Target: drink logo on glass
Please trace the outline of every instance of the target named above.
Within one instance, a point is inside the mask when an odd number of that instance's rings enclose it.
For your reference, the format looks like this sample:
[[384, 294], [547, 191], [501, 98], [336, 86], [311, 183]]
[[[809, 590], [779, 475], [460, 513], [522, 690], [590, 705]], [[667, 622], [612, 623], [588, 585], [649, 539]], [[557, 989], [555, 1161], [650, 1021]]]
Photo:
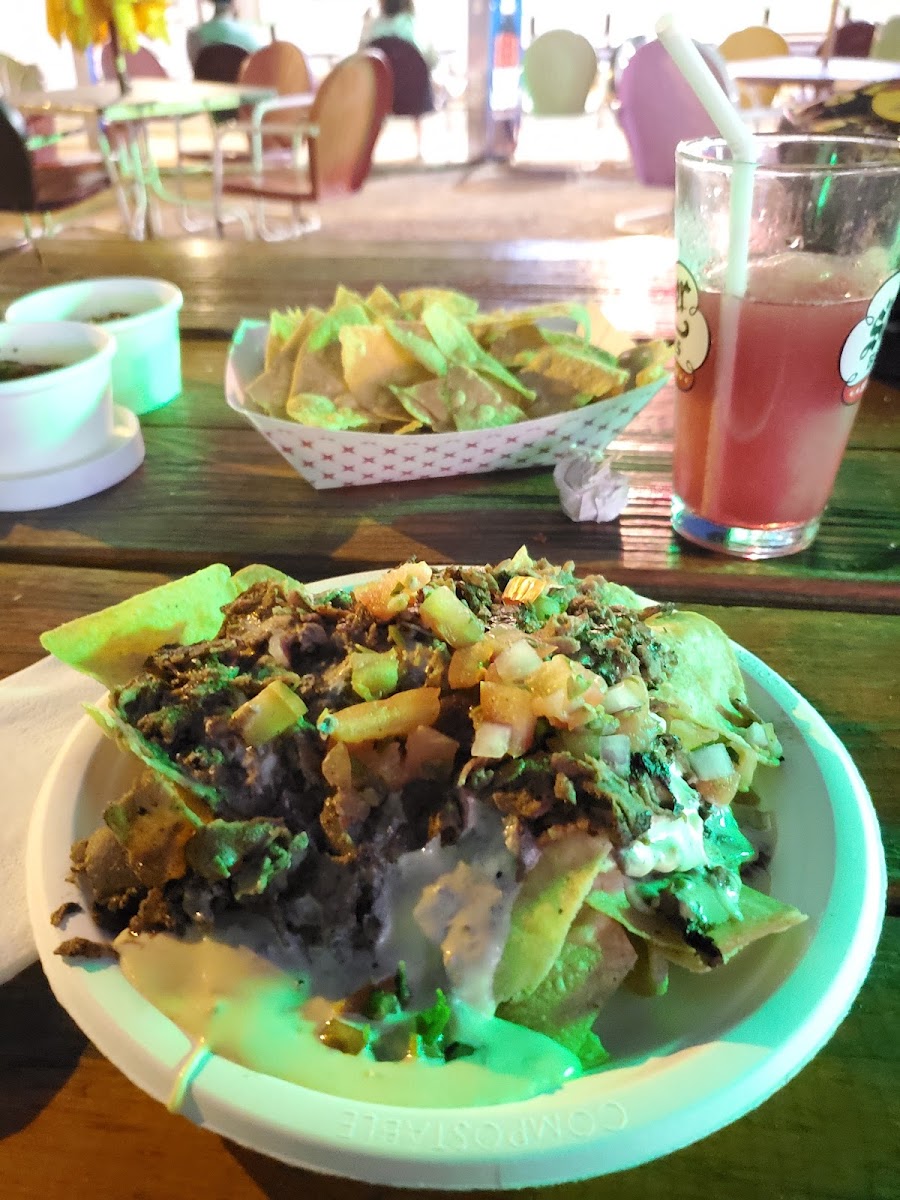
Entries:
[[859, 401], [865, 389], [871, 371], [876, 359], [891, 308], [900, 290], [900, 273], [895, 273], [879, 288], [868, 307], [865, 317], [851, 330], [844, 343], [839, 357], [839, 372], [844, 385], [842, 396], [843, 403], [850, 405]]
[[709, 351], [710, 339], [709, 325], [699, 309], [699, 294], [697, 284], [692, 274], [680, 260], [676, 266], [676, 307], [675, 332], [676, 384], [681, 391], [688, 391], [693, 387], [694, 374], [706, 359]]

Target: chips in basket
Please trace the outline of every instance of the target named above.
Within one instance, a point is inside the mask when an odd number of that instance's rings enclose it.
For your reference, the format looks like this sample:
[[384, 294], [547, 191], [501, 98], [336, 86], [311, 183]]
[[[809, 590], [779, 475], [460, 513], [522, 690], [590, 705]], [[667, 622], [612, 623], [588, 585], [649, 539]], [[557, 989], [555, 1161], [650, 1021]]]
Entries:
[[[379, 285], [366, 297], [339, 286], [330, 309], [295, 309], [271, 313], [262, 372], [245, 388], [248, 401], [261, 413], [323, 430], [397, 434], [442, 433], [491, 429], [578, 409], [619, 395], [664, 377], [672, 346], [662, 340], [636, 344], [617, 331], [598, 312], [574, 303], [549, 303], [528, 309], [479, 312], [476, 300], [455, 291], [424, 287], [394, 295]], [[566, 331], [547, 325], [562, 318], [578, 329]]]

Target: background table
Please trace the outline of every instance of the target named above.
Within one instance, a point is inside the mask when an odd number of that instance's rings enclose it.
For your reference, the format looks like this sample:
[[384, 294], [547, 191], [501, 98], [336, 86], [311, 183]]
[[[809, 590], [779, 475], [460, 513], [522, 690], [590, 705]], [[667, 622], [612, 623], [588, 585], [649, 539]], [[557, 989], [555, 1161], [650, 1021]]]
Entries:
[[[668, 523], [673, 392], [662, 391], [614, 448], [632, 483], [631, 501], [619, 522], [601, 526], [572, 524], [561, 512], [549, 472], [541, 469], [316, 493], [223, 402], [221, 379], [228, 337], [240, 316], [265, 316], [271, 306], [327, 302], [337, 282], [364, 290], [380, 281], [394, 288], [429, 283], [462, 288], [489, 306], [601, 295], [611, 319], [640, 333], [670, 329], [672, 245], [663, 239], [634, 238], [611, 243], [345, 245], [318, 240], [276, 247], [191, 241], [164, 243], [43, 243], [37, 252], [0, 260], [0, 304], [34, 287], [88, 274], [148, 274], [170, 278], [183, 288], [184, 395], [143, 422], [148, 457], [142, 470], [108, 493], [65, 508], [0, 518], [0, 675], [39, 658], [39, 631], [218, 558], [235, 566], [265, 560], [306, 579], [393, 563], [415, 552], [433, 561], [498, 560], [526, 541], [533, 551], [626, 581], [650, 595], [695, 603], [797, 686], [819, 708], [850, 748], [872, 792], [881, 819], [891, 872], [890, 912], [900, 914], [900, 805], [896, 785], [900, 722], [896, 701], [896, 665], [900, 640], [900, 464], [896, 393], [874, 383], [868, 390], [819, 540], [806, 553], [779, 562], [755, 564], [714, 556], [674, 540]], [[97, 1054], [53, 1000], [37, 966], [0, 989], [0, 1187], [3, 1200], [241, 1200], [308, 1195], [320, 1200], [400, 1200], [409, 1193], [308, 1176], [196, 1128], [145, 1097]], [[763, 1191], [788, 1200], [886, 1200], [896, 1194], [896, 1131], [889, 1116], [896, 1101], [900, 980], [900, 919], [892, 915], [862, 996], [832, 1041], [800, 1075], [756, 1112], [703, 1142], [628, 1174], [540, 1193], [561, 1200], [628, 1200], [665, 1195], [670, 1200], [706, 1200], [712, 1190], [732, 1200], [755, 1200]]]
[[900, 78], [900, 63], [882, 60], [845, 57], [820, 57], [813, 55], [786, 55], [772, 57], [729, 61], [728, 71], [738, 82], [771, 86], [788, 85], [810, 86], [817, 91], [832, 89], [836, 84], [861, 86]]
[[30, 114], [98, 116], [111, 123], [181, 117], [203, 112], [227, 111], [271, 96], [275, 89], [235, 83], [201, 82], [184, 82], [166, 79], [136, 78], [124, 95], [115, 81], [81, 85], [70, 89], [18, 93], [15, 105], [22, 111]]
[[135, 188], [134, 202], [135, 214], [130, 223], [132, 236], [138, 239], [155, 236], [159, 232], [150, 195], [169, 204], [185, 207], [185, 195], [171, 193], [164, 186], [147, 138], [147, 123], [155, 121], [174, 122], [179, 172], [181, 168], [180, 120], [201, 114], [226, 113], [274, 96], [275, 88], [253, 86], [240, 83], [188, 82], [154, 78], [136, 78], [124, 95], [116, 82], [102, 82], [46, 92], [21, 92], [16, 99], [16, 106], [27, 115], [63, 116], [85, 118], [96, 123], [97, 137], [103, 130], [116, 144], [117, 173], [121, 182], [130, 182]]

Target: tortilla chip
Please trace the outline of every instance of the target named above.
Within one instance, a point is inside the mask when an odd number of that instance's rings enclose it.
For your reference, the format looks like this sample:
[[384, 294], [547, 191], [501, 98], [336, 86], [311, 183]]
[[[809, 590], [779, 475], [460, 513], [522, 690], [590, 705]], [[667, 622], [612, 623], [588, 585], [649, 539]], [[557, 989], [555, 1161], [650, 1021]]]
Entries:
[[512, 909], [509, 935], [493, 981], [494, 994], [498, 1002], [521, 999], [535, 991], [559, 956], [569, 930], [587, 895], [598, 872], [610, 863], [611, 846], [607, 838], [573, 834], [548, 843], [535, 866], [526, 875]]
[[322, 310], [310, 307], [299, 319], [290, 335], [262, 373], [247, 386], [246, 392], [253, 404], [262, 411], [274, 416], [282, 416], [291, 391], [291, 384], [297, 356], [308, 335], [322, 317]]
[[497, 1015], [550, 1037], [581, 1058], [583, 1068], [590, 1069], [602, 1064], [608, 1056], [592, 1029], [600, 1011], [635, 965], [637, 955], [623, 927], [612, 919], [589, 908], [583, 907], [570, 927], [559, 956], [536, 989], [524, 998], [507, 1002], [500, 1006]]
[[426, 375], [424, 369], [416, 357], [397, 343], [383, 326], [378, 325], [346, 326], [339, 331], [343, 377], [347, 389], [365, 409], [373, 410], [378, 398], [389, 385], [408, 386], [418, 382]]
[[652, 693], [655, 706], [688, 748], [723, 738], [736, 754], [744, 788], [748, 786], [757, 760], [775, 766], [780, 760], [780, 748], [773, 734], [768, 747], [747, 740], [746, 729], [754, 721], [748, 714], [746, 693], [741, 672], [727, 635], [718, 625], [698, 613], [676, 611], [652, 616], [647, 620], [656, 638], [673, 651], [674, 664]]
[[629, 376], [633, 386], [641, 387], [653, 382], [665, 375], [671, 364], [673, 356], [673, 345], [664, 339], [639, 343], [634, 348], [618, 355], [618, 365], [629, 372]]
[[63, 662], [113, 688], [123, 685], [139, 673], [147, 657], [161, 646], [168, 644], [186, 644], [214, 637], [222, 624], [222, 607], [236, 595], [228, 566], [215, 564], [193, 574], [141, 593], [109, 608], [78, 618], [43, 634], [40, 640], [45, 649]]
[[405, 291], [399, 294], [399, 302], [404, 312], [417, 319], [421, 318], [426, 308], [432, 304], [436, 304], [459, 317], [466, 318], [474, 315], [478, 309], [478, 302], [474, 298], [454, 290], [424, 287]]
[[295, 362], [288, 395], [285, 401], [285, 411], [290, 415], [288, 402], [294, 397], [302, 394], [323, 396], [333, 399], [345, 394], [347, 389], [343, 376], [340, 342], [336, 339], [327, 346], [318, 350], [311, 349], [308, 342], [299, 352]]
[[499, 362], [508, 367], [519, 367], [527, 365], [534, 352], [546, 345], [545, 333], [535, 323], [525, 323], [502, 331], [497, 337], [487, 342], [490, 352]]
[[251, 564], [238, 570], [232, 577], [232, 583], [235, 595], [239, 595], [255, 584], [261, 582], [273, 582], [282, 586], [284, 590], [299, 593], [303, 599], [310, 607], [314, 606], [313, 597], [305, 585], [278, 569], [264, 564]]
[[634, 908], [622, 888], [609, 890], [598, 888], [591, 891], [586, 901], [589, 906], [617, 921], [632, 934], [648, 940], [669, 961], [694, 973], [704, 973], [728, 961], [742, 949], [765, 936], [782, 932], [806, 920], [805, 914], [743, 884], [740, 892], [739, 903], [743, 919], [730, 919], [706, 932], [704, 937], [711, 947], [707, 952], [688, 944], [681, 930], [660, 914]]
[[435, 432], [446, 432], [453, 428], [450, 415], [455, 400], [463, 401], [464, 396], [457, 396], [457, 390], [447, 377], [437, 377], [408, 388], [391, 387], [391, 390], [402, 407], [420, 428], [427, 428]]
[[86, 705], [85, 710], [107, 735], [123, 749], [133, 755], [152, 772], [200, 797], [215, 811], [221, 800], [218, 791], [211, 786], [197, 781], [185, 773], [154, 744], [144, 738], [136, 728], [124, 721], [111, 705], [108, 696], [96, 705]]
[[365, 299], [365, 307], [377, 316], [386, 316], [396, 318], [403, 318], [403, 311], [399, 302], [390, 291], [381, 285], [377, 285]]
[[383, 326], [398, 345], [407, 351], [435, 376], [445, 376], [448, 369], [448, 360], [432, 340], [428, 330], [422, 322], [400, 321], [386, 319], [382, 321]]
[[348, 325], [366, 325], [370, 323], [370, 319], [362, 303], [349, 302], [337, 307], [332, 307], [322, 318], [310, 333], [304, 345], [304, 349], [311, 352], [323, 350], [337, 341], [341, 329]]
[[297, 393], [288, 400], [286, 412], [289, 418], [301, 424], [322, 429], [331, 430], [372, 429], [373, 424], [370, 414], [359, 409], [353, 403], [353, 398], [346, 394], [334, 400], [328, 397], [311, 393]]
[[371, 320], [372, 314], [366, 301], [359, 292], [339, 283], [336, 288], [331, 308], [333, 310], [341, 310], [352, 307], [362, 308], [366, 315]]
[[589, 333], [592, 327], [590, 307], [574, 302], [548, 302], [521, 309], [497, 310], [479, 315], [468, 322], [473, 333], [479, 340], [490, 341], [521, 325], [533, 324], [550, 320], [565, 319], [575, 321], [584, 332], [585, 339], [589, 341]]
[[271, 370], [278, 355], [284, 348], [287, 340], [276, 334], [272, 334], [271, 327], [266, 340], [264, 352], [264, 370], [263, 374]]
[[[458, 431], [467, 431], [501, 427], [523, 420], [526, 415], [522, 408], [502, 395], [500, 389], [503, 385], [495, 385], [493, 381], [486, 380], [476, 372], [464, 367], [454, 367], [448, 372], [447, 384], [455, 388], [450, 407], [453, 424]], [[503, 389], [508, 392], [512, 389]]]
[[422, 319], [435, 344], [450, 363], [471, 368], [498, 379], [529, 399], [534, 399], [534, 392], [523, 384], [479, 345], [466, 326], [451, 312], [436, 304], [429, 304], [423, 312]]
[[616, 358], [634, 347], [635, 343], [631, 338], [614, 327], [605, 316], [595, 300], [585, 305], [590, 325], [581, 327], [586, 333], [588, 341], [595, 346], [607, 351]]
[[568, 345], [548, 345], [534, 356], [529, 365], [530, 372], [571, 387], [574, 393], [580, 393], [599, 398], [620, 393], [628, 379], [628, 372], [599, 360], [591, 351], [591, 347], [576, 347]]
[[277, 356], [288, 342], [303, 319], [304, 313], [302, 309], [297, 308], [284, 311], [271, 311], [264, 357], [265, 370], [271, 369]]

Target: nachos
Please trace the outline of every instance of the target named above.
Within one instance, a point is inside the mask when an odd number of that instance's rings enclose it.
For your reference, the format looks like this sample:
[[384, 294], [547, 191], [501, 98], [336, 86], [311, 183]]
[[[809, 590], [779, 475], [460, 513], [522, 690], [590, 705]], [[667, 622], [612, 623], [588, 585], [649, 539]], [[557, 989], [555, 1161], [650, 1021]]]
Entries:
[[533, 559], [524, 550], [494, 567], [435, 567], [412, 561], [360, 585], [318, 595], [273, 568], [211, 568], [45, 634], [46, 649], [108, 685], [109, 695], [91, 714], [143, 767], [131, 790], [108, 805], [102, 826], [72, 848], [72, 865], [102, 929], [141, 937], [213, 935], [230, 922], [251, 917], [298, 950], [311, 975], [327, 960], [333, 1004], [318, 1036], [339, 1051], [384, 1060], [421, 1056], [446, 1062], [478, 1052], [477, 1039], [462, 1036], [470, 1012], [532, 1030], [562, 1047], [585, 1070], [603, 1065], [602, 1009], [621, 986], [646, 996], [664, 992], [671, 965], [700, 973], [716, 968], [753, 942], [803, 921], [801, 912], [751, 887], [746, 877], [759, 855], [734, 816], [735, 797], [749, 801], [757, 770], [777, 767], [782, 752], [774, 729], [751, 709], [727, 636], [698, 614], [649, 604], [622, 586]]
[[387, 433], [446, 432], [493, 428], [582, 407], [661, 379], [672, 354], [666, 341], [634, 342], [614, 329], [595, 307], [569, 303], [549, 303], [522, 310], [480, 311], [475, 299], [447, 289], [423, 288], [402, 292], [396, 297], [379, 285], [366, 297], [339, 286], [330, 309], [294, 309], [271, 313], [261, 374], [246, 387], [251, 404], [265, 414], [324, 429]]

